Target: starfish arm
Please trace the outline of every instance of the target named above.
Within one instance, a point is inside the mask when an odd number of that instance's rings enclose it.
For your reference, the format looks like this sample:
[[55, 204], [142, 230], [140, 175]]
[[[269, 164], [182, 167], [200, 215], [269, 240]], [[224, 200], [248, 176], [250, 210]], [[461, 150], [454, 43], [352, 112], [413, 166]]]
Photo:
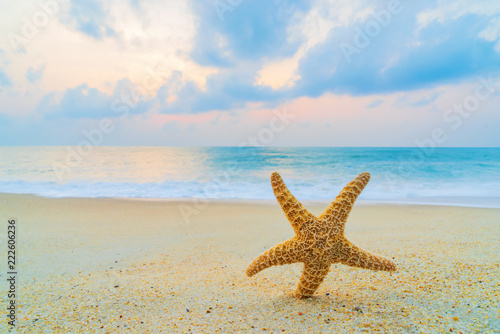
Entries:
[[303, 272], [300, 279], [297, 289], [295, 292], [295, 296], [301, 298], [307, 298], [313, 295], [329, 272], [330, 264], [326, 262], [313, 263], [305, 262]]
[[247, 276], [252, 276], [265, 269], [272, 266], [288, 264], [295, 263], [300, 261], [299, 255], [295, 249], [298, 246], [299, 242], [292, 238], [277, 245], [268, 250], [256, 258], [249, 266], [246, 271]]
[[343, 264], [355, 267], [374, 270], [395, 271], [396, 269], [396, 264], [392, 261], [380, 255], [375, 254], [364, 250], [346, 240], [342, 246], [335, 257], [332, 262], [339, 262]]
[[307, 224], [307, 222], [313, 221], [315, 217], [303, 207], [301, 203], [294, 197], [288, 189], [280, 176], [276, 171], [271, 176], [271, 182], [275, 196], [278, 202], [282, 208], [289, 221], [296, 232], [300, 231], [301, 227]]
[[345, 223], [355, 201], [370, 180], [370, 173], [365, 172], [358, 175], [357, 177], [347, 184], [335, 199], [329, 206], [318, 218], [321, 219], [325, 219], [333, 223], [340, 228], [339, 232], [343, 235]]

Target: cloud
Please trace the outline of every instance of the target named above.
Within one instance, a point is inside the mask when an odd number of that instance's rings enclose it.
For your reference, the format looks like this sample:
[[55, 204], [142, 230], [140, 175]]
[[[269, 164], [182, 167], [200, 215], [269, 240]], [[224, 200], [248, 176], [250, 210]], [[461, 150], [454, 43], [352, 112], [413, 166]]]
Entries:
[[500, 53], [500, 17], [497, 17], [490, 20], [490, 25], [485, 28], [484, 30], [479, 33], [478, 37], [482, 38], [487, 41], [494, 42], [496, 42], [495, 47], [496, 52]]
[[377, 99], [366, 105], [366, 108], [374, 108], [378, 106], [379, 106], [384, 103], [384, 100], [382, 99]]
[[110, 23], [112, 20], [103, 6], [103, 3], [95, 0], [72, 0], [67, 15], [63, 20], [63, 23], [95, 39], [101, 39], [105, 37], [117, 35], [116, 31], [112, 28]]
[[103, 92], [84, 83], [74, 88], [69, 88], [63, 93], [52, 92], [44, 96], [37, 108], [37, 110], [43, 114], [46, 119], [69, 118], [81, 118], [96, 119], [106, 117], [116, 117], [124, 115], [125, 113], [135, 115], [144, 113], [151, 109], [154, 103], [153, 99], [140, 98], [137, 93], [137, 87], [131, 83], [129, 79], [122, 79], [116, 83], [113, 93], [109, 94]]
[[0, 87], [8, 87], [12, 86], [12, 81], [9, 77], [4, 71], [1, 67], [0, 69]]
[[[201, 65], [223, 67], [233, 66], [237, 61], [255, 61], [290, 56], [294, 54], [300, 44], [299, 40], [289, 41], [287, 37], [287, 29], [293, 22], [297, 13], [306, 11], [309, 7], [309, 1], [267, 1], [263, 0], [249, 1], [242, 1], [234, 6], [223, 0], [204, 2], [192, 1], [192, 8], [198, 18], [198, 29], [191, 55], [192, 59]], [[223, 4], [227, 5], [229, 10], [220, 10], [217, 6]]]
[[440, 94], [438, 92], [434, 92], [428, 96], [423, 97], [420, 99], [414, 102], [409, 103], [409, 106], [416, 107], [421, 107], [426, 106], [432, 103], [438, 98]]
[[[168, 95], [175, 96], [175, 100], [161, 106], [162, 113], [196, 112], [242, 108], [251, 103], [267, 103], [275, 99], [291, 99], [304, 96], [317, 97], [329, 92], [336, 94], [363, 95], [382, 94], [426, 88], [467, 79], [471, 77], [500, 70], [500, 59], [496, 50], [496, 31], [485, 18], [489, 13], [481, 10], [461, 11], [459, 15], [452, 15], [444, 19], [425, 19], [426, 25], [421, 24], [425, 13], [435, 9], [435, 2], [400, 2], [400, 11], [391, 14], [386, 23], [381, 12], [388, 12], [387, 3], [382, 1], [370, 3], [373, 8], [357, 4], [345, 9], [342, 15], [321, 15], [322, 27], [310, 31], [321, 31], [321, 38], [317, 38], [318, 33], [297, 34], [297, 27], [302, 25], [291, 19], [306, 15], [310, 16], [326, 6], [325, 0], [303, 4], [293, 5], [286, 3], [243, 2], [220, 14], [211, 3], [199, 4], [192, 7], [198, 17], [198, 31], [190, 57], [200, 65], [218, 67], [220, 72], [207, 76], [205, 88], [186, 80], [176, 80], [176, 91]], [[291, 70], [282, 80], [273, 80], [279, 73], [270, 70], [265, 73], [269, 78], [262, 80], [262, 70], [274, 58], [279, 63], [291, 59], [298, 64], [293, 71], [294, 63], [284, 69]], [[357, 50], [347, 57], [341, 48], [343, 44], [349, 44]], [[370, 37], [364, 31], [378, 25], [378, 32]], [[366, 42], [363, 47], [356, 43], [362, 34]], [[286, 85], [287, 75], [295, 82]], [[294, 31], [295, 38], [291, 38], [290, 31]], [[422, 104], [433, 102], [422, 100]], [[294, 61], [298, 53], [301, 57]], [[169, 88], [163, 86], [164, 93]], [[352, 12], [357, 8], [356, 15]]]
[[[483, 18], [475, 15], [466, 15], [445, 24], [436, 21], [429, 24], [417, 32], [418, 24], [415, 13], [423, 4], [406, 3], [401, 13], [393, 16], [386, 28], [381, 26], [379, 35], [372, 37], [360, 34], [370, 25], [378, 24], [374, 15], [369, 15], [363, 23], [345, 28], [341, 27], [333, 29], [328, 42], [314, 48], [300, 61], [298, 76], [302, 77], [296, 84], [294, 95], [320, 96], [326, 92], [345, 93], [356, 95], [367, 95], [377, 93], [386, 93], [430, 87], [456, 80], [466, 79], [476, 75], [500, 70], [500, 59], [493, 43], [477, 37], [479, 32], [484, 28]], [[349, 57], [345, 57], [340, 47], [343, 43], [347, 43], [357, 50], [351, 54], [347, 53]], [[367, 42], [362, 48], [356, 41], [362, 35]]]
[[473, 14], [483, 16], [497, 16], [500, 12], [500, 3], [495, 1], [485, 0], [478, 0], [474, 1], [464, 0], [439, 0], [421, 12], [417, 15], [419, 26], [424, 27], [431, 23], [436, 21], [442, 24], [450, 20], [455, 20], [463, 16]]
[[33, 84], [36, 84], [41, 78], [43, 74], [45, 67], [46, 66], [42, 66], [37, 69], [36, 69], [33, 67], [29, 67], [27, 71], [25, 76], [28, 81]]
[[256, 102], [273, 102], [273, 104], [279, 103], [285, 96], [284, 92], [275, 90], [266, 86], [255, 85], [255, 80], [256, 72], [248, 71], [225, 70], [209, 76], [203, 89], [192, 81], [184, 81], [181, 72], [175, 72], [169, 81], [159, 89], [158, 95], [158, 99], [160, 106], [159, 111], [162, 113], [196, 113], [214, 110], [232, 110], [245, 107], [247, 103]]

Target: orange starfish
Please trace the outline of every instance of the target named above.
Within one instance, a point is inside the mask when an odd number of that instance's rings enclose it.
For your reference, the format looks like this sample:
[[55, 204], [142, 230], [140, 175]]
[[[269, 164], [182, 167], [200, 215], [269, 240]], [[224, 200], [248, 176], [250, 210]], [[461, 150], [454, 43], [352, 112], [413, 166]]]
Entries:
[[252, 276], [269, 267], [300, 262], [304, 263], [304, 269], [294, 296], [301, 298], [306, 298], [312, 296], [327, 275], [332, 264], [338, 263], [367, 269], [393, 271], [397, 269], [395, 263], [379, 255], [373, 254], [359, 248], [346, 239], [344, 235], [345, 223], [355, 201], [370, 179], [370, 173], [362, 173], [344, 187], [338, 196], [320, 216], [316, 217], [305, 209], [302, 205], [289, 191], [279, 174], [275, 172], [271, 177], [271, 183], [277, 200], [295, 231], [294, 237], [277, 245], [263, 253], [252, 262], [246, 271], [247, 276]]

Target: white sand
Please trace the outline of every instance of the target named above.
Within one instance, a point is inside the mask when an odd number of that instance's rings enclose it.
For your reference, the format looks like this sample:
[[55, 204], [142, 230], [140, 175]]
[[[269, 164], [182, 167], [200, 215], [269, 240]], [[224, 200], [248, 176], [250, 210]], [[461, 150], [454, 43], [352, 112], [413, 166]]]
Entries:
[[[292, 236], [294, 232], [277, 204], [210, 203], [187, 221], [183, 219], [180, 209], [193, 208], [191, 202], [96, 199], [50, 199], [19, 195], [0, 195], [0, 209], [2, 245], [6, 245], [6, 219], [14, 216], [18, 221], [19, 267], [20, 293], [17, 331], [22, 332], [56, 332], [149, 333], [280, 332], [463, 332], [499, 333], [500, 329], [500, 256], [500, 209], [490, 209], [426, 206], [382, 205], [355, 206], [346, 226], [346, 236], [360, 247], [393, 258], [399, 267], [396, 273], [377, 272], [335, 265], [313, 299], [298, 300], [291, 296], [301, 272], [301, 264], [269, 268], [250, 279], [243, 274], [251, 261], [264, 250]], [[323, 206], [307, 207], [315, 214], [321, 213]], [[6, 294], [2, 294], [2, 305], [6, 305]], [[1, 332], [7, 322], [2, 320]]]

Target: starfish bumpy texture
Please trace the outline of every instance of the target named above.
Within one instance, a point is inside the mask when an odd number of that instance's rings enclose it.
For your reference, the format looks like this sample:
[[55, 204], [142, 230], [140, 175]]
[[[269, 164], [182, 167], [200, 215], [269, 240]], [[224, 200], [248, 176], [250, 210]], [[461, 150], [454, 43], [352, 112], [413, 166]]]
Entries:
[[344, 229], [347, 218], [355, 201], [370, 179], [370, 173], [362, 173], [344, 187], [338, 196], [320, 216], [316, 217], [305, 209], [302, 205], [289, 191], [279, 174], [275, 172], [271, 177], [271, 183], [277, 200], [296, 233], [294, 237], [275, 246], [257, 257], [246, 270], [247, 276], [252, 276], [269, 267], [300, 262], [304, 263], [304, 269], [295, 293], [295, 297], [304, 298], [311, 297], [327, 275], [332, 264], [339, 263], [355, 267], [376, 270], [395, 271], [396, 267], [395, 263], [383, 257], [358, 248], [344, 237]]

